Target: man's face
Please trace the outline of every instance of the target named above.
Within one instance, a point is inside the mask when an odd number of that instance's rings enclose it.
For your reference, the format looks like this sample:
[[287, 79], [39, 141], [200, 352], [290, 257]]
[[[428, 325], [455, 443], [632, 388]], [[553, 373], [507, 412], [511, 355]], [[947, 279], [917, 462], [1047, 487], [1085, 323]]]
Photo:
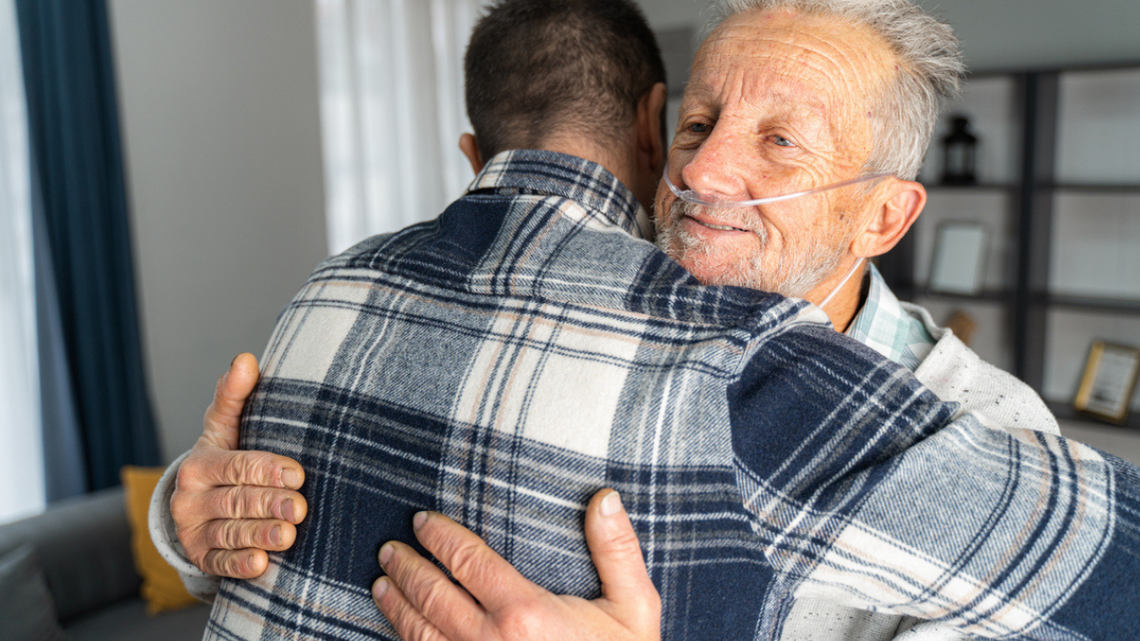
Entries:
[[[681, 106], [677, 132], [668, 157], [670, 179], [681, 188], [725, 200], [740, 201], [793, 193], [857, 177], [872, 151], [871, 105], [894, 63], [886, 44], [868, 29], [826, 18], [803, 16], [783, 11], [751, 11], [732, 17], [711, 34], [698, 51]], [[655, 203], [658, 245], [705, 284], [738, 285], [805, 298], [827, 286], [866, 220], [870, 204], [863, 184], [745, 209], [716, 209], [681, 203], [662, 182]]]

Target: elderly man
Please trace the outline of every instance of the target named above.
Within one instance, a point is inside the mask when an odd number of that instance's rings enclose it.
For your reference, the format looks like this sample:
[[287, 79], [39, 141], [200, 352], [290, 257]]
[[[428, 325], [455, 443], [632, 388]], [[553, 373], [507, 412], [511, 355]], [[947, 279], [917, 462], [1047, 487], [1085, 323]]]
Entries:
[[[859, 283], [843, 277], [855, 271], [861, 258], [886, 251], [906, 229], [923, 204], [922, 188], [897, 176], [908, 176], [908, 166], [889, 157], [875, 141], [906, 133], [906, 127], [892, 129], [890, 121], [916, 101], [898, 88], [912, 80], [900, 77], [930, 64], [930, 60], [914, 60], [886, 45], [895, 43], [871, 26], [875, 20], [851, 18], [868, 3], [852, 3], [845, 15], [831, 2], [832, 14], [802, 7], [747, 9], [726, 20], [701, 48], [682, 110], [677, 139], [670, 154], [672, 190], [664, 186], [658, 196], [660, 241], [669, 254], [703, 281], [745, 285], [806, 297], [821, 303], [838, 329], [846, 326], [859, 308]], [[1044, 620], [1043, 613], [1016, 606], [1023, 621], [981, 603], [992, 598], [1001, 611], [1005, 586], [970, 584], [971, 604], [954, 599], [947, 585], [924, 584], [918, 595], [897, 585], [888, 590], [855, 580], [850, 575], [870, 570], [866, 560], [829, 557], [852, 543], [860, 556], [859, 535], [881, 547], [888, 538], [897, 557], [889, 560], [881, 578], [906, 584], [897, 563], [909, 557], [893, 544], [917, 545], [926, 561], [948, 562], [947, 549], [921, 535], [902, 536], [906, 526], [891, 519], [898, 515], [846, 511], [849, 487], [832, 496], [832, 483], [875, 486], [868, 496], [884, 497], [883, 489], [900, 481], [881, 467], [883, 460], [865, 457], [870, 442], [848, 453], [870, 467], [849, 477], [831, 461], [817, 461], [824, 468], [807, 473], [809, 485], [779, 486], [779, 499], [767, 496], [765, 508], [781, 514], [789, 489], [826, 493], [832, 516], [858, 524], [846, 538], [824, 528], [804, 530], [778, 516], [775, 522], [747, 502], [772, 491], [772, 479], [756, 478], [761, 484], [745, 496], [745, 511], [761, 518], [750, 526], [759, 539], [778, 550], [766, 554], [782, 582], [766, 586], [726, 579], [742, 596], [754, 592], [764, 600], [748, 604], [759, 612], [750, 630], [787, 631], [790, 593], [886, 607], [932, 616], [932, 611], [981, 633], [1040, 630], [1055, 634], [1061, 622]], [[757, 447], [783, 451], [791, 459], [804, 453], [775, 443], [761, 445], [752, 431], [736, 432], [745, 424], [770, 438], [774, 436], [761, 413], [812, 421], [812, 409], [785, 405], [798, 391], [781, 388], [790, 398], [761, 393], [781, 372], [768, 370], [763, 380], [744, 378], [729, 386], [732, 438], [738, 457], [744, 456], [742, 483], [772, 462]], [[1059, 462], [1047, 449], [1024, 452], [1021, 445], [982, 430], [968, 418], [953, 428], [937, 428], [918, 441], [896, 441], [887, 459], [895, 470], [923, 461], [914, 471], [972, 471], [962, 462], [922, 458], [955, 440], [945, 434], [953, 430], [987, 446], [1002, 443], [999, 461], [1011, 452], [1053, 466]], [[862, 358], [859, 352], [844, 352], [844, 344], [823, 340], [818, 354], [831, 364], [819, 371], [807, 360], [788, 361], [814, 373], [806, 378], [830, 388], [830, 376]], [[650, 550], [650, 565], [665, 588], [667, 612], [680, 608], [677, 580], [687, 598], [699, 602], [708, 589], [683, 580]], [[818, 521], [818, 493], [809, 503], [792, 500], [794, 520]], [[805, 198], [782, 201], [765, 197], [834, 185], [838, 187]], [[868, 413], [879, 414], [898, 401], [867, 394]], [[720, 621], [721, 631], [738, 637], [740, 609], [730, 608], [731, 621]], [[724, 572], [748, 574], [756, 568], [737, 568], [715, 555], [707, 560]], [[850, 432], [850, 415], [828, 438], [871, 437]], [[885, 170], [895, 174], [860, 186], [843, 184]], [[674, 614], [665, 620], [671, 633], [684, 636], [685, 624]], [[912, 36], [912, 24], [888, 21], [886, 26]], [[965, 578], [947, 566], [937, 583]], [[1045, 599], [1051, 607], [1063, 609], [1065, 601], [1050, 593]], [[929, 412], [910, 416], [917, 424], [931, 418]], [[796, 341], [797, 325], [780, 330]], [[733, 410], [732, 399], [743, 390], [732, 385], [748, 387]], [[1061, 580], [1067, 590], [1080, 582], [1070, 577]], [[710, 613], [698, 611], [691, 619], [704, 622]], [[1033, 476], [1016, 468], [1019, 483]], [[816, 543], [792, 541], [809, 533]], [[958, 547], [949, 556], [965, 562]], [[811, 439], [812, 430], [793, 432]], [[847, 356], [834, 361], [835, 349]], [[956, 449], [951, 447], [941, 454], [948, 458]], [[651, 524], [652, 516], [634, 513]], [[1042, 583], [1057, 581], [1052, 573]]]

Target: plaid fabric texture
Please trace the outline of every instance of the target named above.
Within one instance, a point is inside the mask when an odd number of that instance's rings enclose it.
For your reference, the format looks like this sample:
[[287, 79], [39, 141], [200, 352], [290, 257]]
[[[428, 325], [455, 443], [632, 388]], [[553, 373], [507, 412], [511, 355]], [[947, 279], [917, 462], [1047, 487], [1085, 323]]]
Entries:
[[891, 360], [902, 364], [912, 371], [916, 370], [933, 348], [936, 342], [922, 322], [905, 311], [894, 294], [886, 284], [876, 267], [872, 264], [868, 268], [867, 296], [862, 308], [845, 333], [852, 338], [869, 347]]
[[1043, 639], [1128, 638], [1137, 607], [1137, 480], [1133, 469], [1077, 444], [1040, 434], [1010, 434], [988, 429], [923, 390], [905, 369], [831, 329], [822, 313], [806, 304], [743, 289], [704, 287], [649, 243], [635, 238], [637, 204], [628, 191], [601, 167], [580, 159], [543, 152], [514, 152], [494, 158], [467, 194], [434, 221], [367, 241], [320, 266], [282, 315], [263, 360], [263, 377], [243, 419], [243, 445], [290, 455], [304, 465], [310, 513], [289, 552], [271, 555], [270, 569], [256, 581], [223, 581], [206, 639], [396, 639], [369, 596], [379, 546], [388, 539], [414, 540], [410, 520], [418, 509], [440, 510], [472, 528], [524, 574], [553, 591], [595, 598], [600, 590], [582, 535], [583, 508], [592, 492], [609, 485], [622, 493], [664, 604], [663, 634], [668, 639], [764, 639], [778, 637], [792, 593], [942, 620], [980, 635]]

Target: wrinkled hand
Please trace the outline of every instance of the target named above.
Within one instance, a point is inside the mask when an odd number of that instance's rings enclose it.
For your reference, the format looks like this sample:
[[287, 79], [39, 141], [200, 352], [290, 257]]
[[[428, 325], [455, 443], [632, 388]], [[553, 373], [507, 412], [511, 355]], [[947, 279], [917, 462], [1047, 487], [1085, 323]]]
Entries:
[[256, 357], [251, 354], [239, 354], [218, 382], [214, 398], [205, 415], [204, 432], [178, 470], [176, 487], [170, 505], [178, 537], [192, 563], [208, 574], [237, 578], [253, 578], [263, 573], [268, 566], [268, 551], [280, 551], [290, 548], [296, 537], [295, 525], [304, 520], [308, 504], [297, 491], [305, 480], [301, 465], [290, 458], [265, 452], [237, 451], [241, 412], [259, 377]]
[[375, 581], [372, 591], [375, 602], [405, 641], [526, 640], [530, 641], [563, 639], [656, 640], [660, 638], [660, 598], [648, 575], [638, 541], [618, 496], [613, 490], [602, 490], [595, 495], [587, 508], [585, 528], [587, 542], [602, 583], [602, 597], [592, 601], [553, 594], [526, 579], [476, 535], [440, 513], [420, 512], [413, 520], [417, 538], [440, 561], [467, 590], [453, 584], [439, 568], [403, 543], [389, 541], [380, 549], [380, 563], [387, 575]]

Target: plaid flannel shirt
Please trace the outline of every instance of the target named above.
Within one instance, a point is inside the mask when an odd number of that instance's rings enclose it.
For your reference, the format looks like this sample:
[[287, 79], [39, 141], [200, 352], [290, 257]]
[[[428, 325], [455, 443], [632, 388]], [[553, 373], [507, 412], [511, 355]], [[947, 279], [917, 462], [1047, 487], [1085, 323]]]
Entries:
[[223, 581], [207, 630], [207, 639], [304, 638], [333, 639], [398, 638], [369, 598], [379, 545], [390, 538], [414, 542], [410, 517], [422, 508], [442, 511], [473, 529], [523, 573], [554, 592], [596, 597], [600, 588], [582, 535], [583, 506], [604, 485], [621, 491], [664, 604], [663, 635], [670, 640], [775, 638], [788, 611], [791, 593], [941, 620], [980, 635], [1049, 639], [1124, 638], [1137, 629], [1120, 614], [1137, 612], [1137, 478], [1132, 467], [1060, 438], [989, 430], [921, 388], [907, 370], [832, 330], [823, 313], [804, 303], [743, 289], [704, 287], [651, 244], [635, 237], [637, 203], [621, 183], [597, 164], [548, 152], [519, 151], [497, 156], [439, 219], [369, 240], [322, 264], [283, 313], [263, 359], [263, 376], [243, 419], [243, 445], [290, 455], [306, 468], [309, 515], [290, 551], [272, 555], [268, 571], [255, 581]]

